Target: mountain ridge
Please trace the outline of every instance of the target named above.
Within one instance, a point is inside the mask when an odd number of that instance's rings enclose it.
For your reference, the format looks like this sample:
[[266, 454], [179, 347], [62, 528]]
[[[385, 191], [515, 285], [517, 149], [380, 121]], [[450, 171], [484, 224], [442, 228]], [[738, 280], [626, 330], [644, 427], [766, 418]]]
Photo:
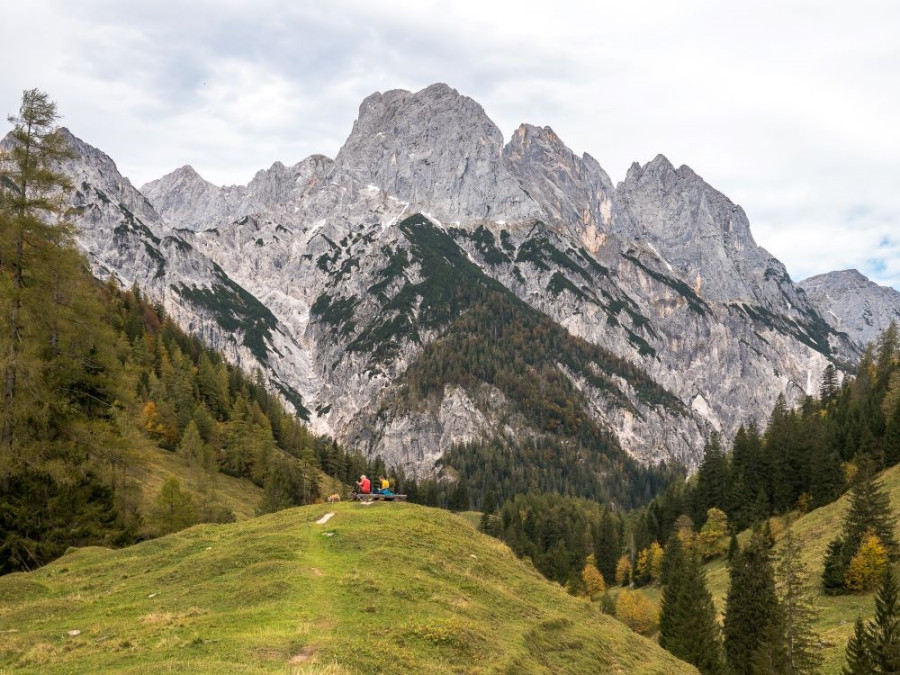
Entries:
[[[390, 435], [367, 426], [399, 388], [402, 374], [456, 317], [411, 336], [400, 324], [416, 325], [421, 316], [417, 289], [431, 274], [398, 224], [419, 212], [488, 277], [574, 335], [637, 366], [685, 406], [687, 417], [632, 412], [596, 396], [585, 403], [590, 417], [616, 436], [628, 453], [646, 463], [675, 458], [695, 467], [704, 436], [717, 429], [727, 437], [750, 418], [762, 421], [780, 393], [793, 401], [814, 390], [827, 362], [853, 363], [862, 347], [825, 322], [775, 259], [754, 243], [745, 213], [686, 166], [676, 170], [663, 155], [633, 170], [616, 188], [593, 157], [573, 154], [549, 127], [520, 126], [508, 144], [478, 104], [445, 85], [413, 93], [395, 90], [366, 98], [352, 132], [334, 161], [318, 158], [297, 188], [297, 166], [262, 172], [276, 184], [261, 200], [236, 200], [221, 213], [212, 208], [192, 212], [191, 195], [172, 188], [173, 222], [157, 215], [158, 224], [262, 303], [278, 322], [260, 365], [301, 398], [314, 428], [343, 440], [366, 437], [361, 447], [422, 474], [434, 471], [433, 461], [467, 434], [443, 433], [452, 419], [495, 420], [475, 435], [500, 433], [501, 408], [471, 390], [463, 398], [448, 380], [435, 399], [443, 402], [422, 418], [398, 413]], [[428, 426], [443, 440], [417, 451], [410, 443]], [[366, 335], [377, 340], [370, 353], [357, 349]], [[513, 436], [529, 437], [528, 423], [515, 429]], [[558, 371], [579, 387], [585, 386], [563, 368]], [[123, 271], [128, 270], [130, 253], [119, 257]], [[193, 231], [202, 218], [213, 227]], [[83, 229], [98, 226], [82, 219]]]

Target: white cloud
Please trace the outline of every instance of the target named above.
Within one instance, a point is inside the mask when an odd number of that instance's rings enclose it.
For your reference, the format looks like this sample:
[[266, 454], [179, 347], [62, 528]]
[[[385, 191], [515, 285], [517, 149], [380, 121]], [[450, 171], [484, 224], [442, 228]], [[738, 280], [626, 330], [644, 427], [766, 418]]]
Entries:
[[900, 42], [895, 38], [900, 6], [892, 0], [862, 0], [851, 7], [839, 2], [719, 3], [711, 0], [519, 3], [335, 0], [329, 3], [198, 0], [183, 3], [35, 0], [5, 11], [0, 40], [9, 67], [0, 72], [0, 112], [14, 112], [22, 89], [38, 86], [52, 94], [72, 131], [109, 153], [138, 185], [188, 162], [214, 183], [244, 182], [274, 161], [294, 162], [313, 152], [334, 155], [350, 130], [360, 100], [373, 91], [394, 88], [417, 89], [442, 80], [477, 100], [508, 137], [521, 121], [551, 126], [576, 152], [591, 152], [617, 181], [634, 159], [644, 163], [661, 151], [677, 164], [686, 163], [747, 210], [756, 240], [785, 262], [793, 278], [854, 266], [877, 281], [900, 288], [900, 243], [895, 233], [900, 215], [900, 137], [895, 120], [900, 104]]

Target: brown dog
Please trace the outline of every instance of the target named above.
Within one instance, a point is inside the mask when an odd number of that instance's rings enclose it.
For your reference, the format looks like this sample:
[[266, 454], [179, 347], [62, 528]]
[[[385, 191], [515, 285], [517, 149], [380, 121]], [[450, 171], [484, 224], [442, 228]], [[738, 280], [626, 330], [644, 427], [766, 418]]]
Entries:
[[337, 493], [335, 493], [331, 495], [326, 499], [331, 503], [340, 502], [341, 500], [341, 496]]

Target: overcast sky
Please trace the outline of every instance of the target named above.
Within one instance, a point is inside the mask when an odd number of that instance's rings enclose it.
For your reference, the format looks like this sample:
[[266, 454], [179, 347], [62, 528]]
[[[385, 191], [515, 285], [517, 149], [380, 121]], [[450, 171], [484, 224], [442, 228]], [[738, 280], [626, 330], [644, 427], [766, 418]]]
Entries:
[[5, 7], [0, 24], [0, 113], [16, 113], [23, 89], [38, 87], [50, 94], [73, 133], [109, 154], [137, 187], [186, 163], [215, 184], [243, 183], [278, 159], [288, 165], [316, 152], [333, 157], [349, 133], [361, 100], [371, 92], [399, 88], [415, 91], [440, 80], [478, 101], [508, 138], [521, 122], [551, 126], [574, 151], [592, 153], [617, 183], [630, 165], [664, 153], [675, 165], [686, 164], [747, 210], [756, 241], [784, 262], [794, 280], [827, 271], [855, 267], [878, 283], [900, 288], [900, 4], [894, 0], [753, 2], [671, 1], [442, 2], [394, 0], [224, 0], [165, 2], [102, 0], [30, 0]]

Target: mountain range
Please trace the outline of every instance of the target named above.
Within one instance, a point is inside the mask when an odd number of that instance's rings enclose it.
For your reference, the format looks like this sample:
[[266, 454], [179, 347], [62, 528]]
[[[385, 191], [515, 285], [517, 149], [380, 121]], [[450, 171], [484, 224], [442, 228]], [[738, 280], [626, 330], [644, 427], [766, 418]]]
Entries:
[[511, 454], [544, 447], [560, 466], [609, 477], [624, 465], [676, 461], [696, 467], [706, 438], [715, 430], [730, 439], [740, 424], [764, 420], [781, 394], [791, 403], [816, 390], [826, 365], [851, 369], [869, 340], [900, 315], [900, 293], [872, 284], [856, 271], [834, 272], [794, 284], [783, 264], [754, 242], [746, 213], [687, 166], [674, 167], [662, 154], [644, 165], [634, 164], [617, 186], [591, 155], [575, 155], [550, 128], [522, 124], [507, 142], [479, 104], [442, 83], [414, 93], [397, 89], [365, 98], [352, 131], [334, 160], [317, 154], [289, 167], [277, 162], [244, 186], [215, 187], [187, 165], [137, 189], [120, 174], [111, 158], [66, 131], [75, 155], [62, 166], [74, 185], [69, 212], [95, 275], [129, 287], [136, 284], [181, 325], [245, 368], [254, 369], [320, 433], [421, 476], [454, 467], [451, 457], [462, 448], [477, 455], [489, 443]]

